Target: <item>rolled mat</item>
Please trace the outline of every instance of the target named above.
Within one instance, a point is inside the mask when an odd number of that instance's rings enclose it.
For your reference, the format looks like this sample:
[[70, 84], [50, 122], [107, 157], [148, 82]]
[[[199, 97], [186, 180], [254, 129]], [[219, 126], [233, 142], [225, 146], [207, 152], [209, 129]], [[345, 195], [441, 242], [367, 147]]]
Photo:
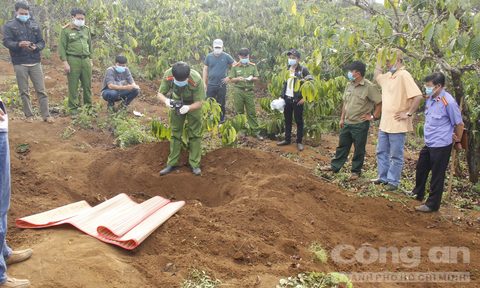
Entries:
[[92, 207], [85, 201], [80, 201], [41, 213], [17, 219], [16, 226], [20, 228], [44, 228], [69, 223], [85, 233], [104, 242], [113, 244], [126, 249], [131, 250], [137, 247], [157, 228], [177, 212], [185, 205], [184, 201], [171, 202], [170, 200], [157, 196], [151, 198], [144, 202], [139, 204], [130, 199], [126, 194], [120, 194], [112, 198], [93, 207]]

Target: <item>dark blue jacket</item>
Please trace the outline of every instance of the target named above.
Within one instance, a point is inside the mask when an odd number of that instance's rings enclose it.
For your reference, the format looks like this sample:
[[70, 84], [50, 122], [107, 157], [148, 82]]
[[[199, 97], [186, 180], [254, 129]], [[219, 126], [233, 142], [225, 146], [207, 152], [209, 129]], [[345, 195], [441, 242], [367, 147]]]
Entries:
[[[45, 46], [40, 27], [33, 19], [30, 19], [24, 23], [15, 18], [6, 23], [3, 28], [3, 45], [9, 49], [12, 62], [15, 65], [39, 63], [41, 59], [40, 52]], [[22, 41], [29, 41], [35, 44], [38, 48], [33, 51], [31, 51], [26, 48], [20, 48], [18, 43]]]

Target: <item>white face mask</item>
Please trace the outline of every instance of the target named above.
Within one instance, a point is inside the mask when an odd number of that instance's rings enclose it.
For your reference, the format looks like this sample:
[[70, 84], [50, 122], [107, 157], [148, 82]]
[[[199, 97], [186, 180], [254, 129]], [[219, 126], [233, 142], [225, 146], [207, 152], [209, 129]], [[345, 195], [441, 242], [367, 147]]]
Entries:
[[221, 48], [214, 48], [213, 53], [218, 56], [219, 55], [223, 52], [223, 49]]
[[85, 25], [85, 20], [81, 20], [74, 18], [73, 20], [73, 24], [78, 27], [81, 27]]

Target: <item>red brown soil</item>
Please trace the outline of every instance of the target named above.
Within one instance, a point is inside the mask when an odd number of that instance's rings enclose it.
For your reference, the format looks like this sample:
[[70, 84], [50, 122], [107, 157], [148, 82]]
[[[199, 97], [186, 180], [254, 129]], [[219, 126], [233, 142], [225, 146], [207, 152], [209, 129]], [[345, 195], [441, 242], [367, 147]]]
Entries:
[[[250, 149], [219, 149], [208, 154], [202, 159], [203, 177], [194, 177], [185, 166], [171, 175], [160, 177], [157, 173], [163, 166], [168, 154], [168, 142], [140, 145], [124, 150], [113, 147], [111, 136], [101, 132], [80, 130], [67, 140], [61, 138], [61, 133], [70, 122], [70, 118], [60, 118], [52, 125], [40, 122], [26, 123], [17, 118], [11, 121], [10, 137], [12, 152], [12, 199], [9, 222], [8, 241], [14, 247], [33, 247], [35, 254], [29, 261], [9, 267], [11, 276], [29, 278], [36, 287], [178, 287], [191, 268], [203, 269], [222, 281], [226, 287], [275, 287], [279, 279], [306, 271], [335, 271], [358, 272], [405, 271], [426, 272], [465, 271], [471, 273], [472, 284], [356, 284], [355, 287], [480, 287], [480, 274], [479, 224], [468, 225], [462, 221], [454, 221], [443, 214], [420, 215], [411, 210], [415, 202], [409, 202], [407, 206], [381, 198], [359, 198], [317, 178], [307, 169], [273, 153]], [[119, 193], [126, 193], [139, 202], [156, 195], [187, 202], [186, 206], [159, 228], [136, 250], [129, 252], [98, 241], [69, 226], [37, 230], [22, 230], [14, 227], [14, 219], [84, 199], [91, 204], [96, 204]], [[308, 248], [312, 242], [318, 242], [329, 251], [339, 244], [349, 244], [358, 247], [366, 243], [375, 248], [417, 246], [422, 247], [422, 264], [412, 269], [389, 263], [339, 265], [330, 260], [325, 265], [314, 262]], [[470, 264], [434, 264], [427, 261], [427, 250], [434, 246], [464, 246], [470, 249]], [[321, 148], [323, 155], [315, 155], [312, 148], [307, 147], [307, 152], [298, 156], [311, 161], [325, 160], [328, 150]], [[31, 152], [21, 156], [13, 150], [20, 143], [30, 143]], [[65, 80], [57, 68], [50, 67], [45, 75], [59, 81]], [[135, 104], [151, 111], [159, 111], [147, 101], [141, 100]], [[53, 100], [58, 102], [62, 96], [57, 92], [64, 88], [55, 86]], [[333, 140], [324, 147], [335, 145]], [[9, 65], [3, 61], [0, 66]]]

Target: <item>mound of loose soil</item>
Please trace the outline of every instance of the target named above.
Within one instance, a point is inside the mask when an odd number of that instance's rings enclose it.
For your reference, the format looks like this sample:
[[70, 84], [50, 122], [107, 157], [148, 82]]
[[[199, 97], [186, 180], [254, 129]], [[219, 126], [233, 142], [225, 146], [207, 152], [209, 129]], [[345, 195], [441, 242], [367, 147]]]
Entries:
[[[419, 246], [427, 252], [430, 247], [449, 245], [471, 247], [471, 260], [478, 259], [478, 228], [458, 226], [436, 215], [418, 215], [399, 203], [391, 203], [384, 199], [358, 198], [316, 178], [306, 169], [274, 154], [248, 149], [220, 149], [205, 156], [202, 161], [203, 177], [194, 177], [185, 165], [171, 175], [160, 177], [157, 173], [163, 166], [168, 154], [168, 143], [141, 145], [128, 149], [106, 149], [108, 142], [102, 143], [98, 135], [92, 132], [81, 132], [69, 141], [59, 140], [57, 135], [62, 127], [61, 121], [51, 125], [40, 123], [28, 124], [13, 120], [11, 136], [13, 149], [19, 143], [31, 143], [31, 152], [25, 156], [15, 155], [13, 161], [13, 200], [10, 224], [15, 217], [28, 215], [82, 199], [94, 204], [120, 193], [127, 193], [139, 202], [156, 195], [188, 202], [185, 207], [156, 231], [135, 251], [129, 252], [102, 243], [68, 227], [39, 230], [19, 230], [10, 226], [9, 240], [15, 246], [33, 246], [36, 255], [29, 261], [12, 267], [11, 275], [29, 277], [39, 287], [177, 287], [191, 268], [204, 269], [233, 287], [273, 287], [280, 277], [292, 275], [308, 270], [336, 271], [471, 271], [475, 277], [478, 272], [478, 263], [450, 265], [435, 265], [426, 261], [418, 268], [410, 269], [387, 263], [340, 265], [330, 261], [325, 264], [314, 263], [308, 248], [312, 242], [318, 242], [328, 250], [339, 244], [348, 244], [357, 247], [367, 243], [373, 247], [392, 247]], [[364, 284], [357, 287], [373, 287]]]
[[[412, 212], [414, 201], [406, 205], [384, 199], [359, 198], [313, 176], [309, 170], [277, 155], [252, 149], [221, 149], [208, 154], [202, 159], [203, 177], [194, 177], [186, 166], [171, 175], [160, 177], [157, 172], [165, 165], [168, 152], [168, 143], [141, 145], [124, 150], [113, 147], [111, 136], [97, 131], [78, 131], [68, 140], [62, 139], [61, 134], [70, 123], [68, 118], [58, 118], [52, 126], [42, 122], [26, 123], [19, 119], [12, 119], [10, 134], [12, 153], [12, 200], [9, 222], [8, 241], [14, 247], [34, 247], [34, 256], [29, 261], [9, 267], [9, 274], [15, 277], [28, 277], [36, 287], [168, 287], [178, 287], [191, 268], [201, 269], [222, 280], [226, 287], [274, 287], [280, 278], [306, 271], [380, 272], [385, 271], [466, 271], [471, 273], [473, 283], [464, 287], [479, 287], [479, 224], [470, 226], [439, 214], [423, 215]], [[156, 195], [178, 200], [187, 200], [187, 205], [158, 229], [138, 248], [131, 252], [103, 243], [67, 226], [38, 230], [21, 230], [14, 227], [14, 219], [84, 199], [91, 204], [96, 204], [119, 193], [125, 193], [140, 202]], [[357, 248], [366, 245], [375, 248], [416, 246], [421, 248], [422, 260], [419, 267], [409, 268], [391, 262], [366, 264], [339, 264], [330, 259], [324, 264], [314, 262], [308, 248], [315, 241], [329, 251], [340, 244], [352, 245]], [[428, 260], [428, 249], [435, 246], [469, 247], [471, 264], [434, 264]], [[380, 285], [364, 283], [354, 287], [463, 287], [450, 284], [384, 284]], [[50, 67], [46, 75], [55, 81], [66, 81], [59, 68]], [[137, 110], [150, 112], [161, 110], [145, 101], [137, 101]], [[55, 87], [51, 82], [53, 98], [60, 101], [67, 89], [63, 86]], [[23, 143], [30, 144], [30, 152], [24, 155], [14, 152], [16, 146]], [[313, 157], [311, 147], [297, 157], [308, 157]], [[100, 84], [96, 83], [94, 92], [98, 94]], [[284, 152], [296, 153], [290, 146]], [[336, 140], [325, 144], [334, 147]], [[328, 158], [326, 153], [315, 158]], [[12, 77], [10, 69], [2, 69], [7, 73]], [[184, 155], [182, 165], [187, 162]]]

